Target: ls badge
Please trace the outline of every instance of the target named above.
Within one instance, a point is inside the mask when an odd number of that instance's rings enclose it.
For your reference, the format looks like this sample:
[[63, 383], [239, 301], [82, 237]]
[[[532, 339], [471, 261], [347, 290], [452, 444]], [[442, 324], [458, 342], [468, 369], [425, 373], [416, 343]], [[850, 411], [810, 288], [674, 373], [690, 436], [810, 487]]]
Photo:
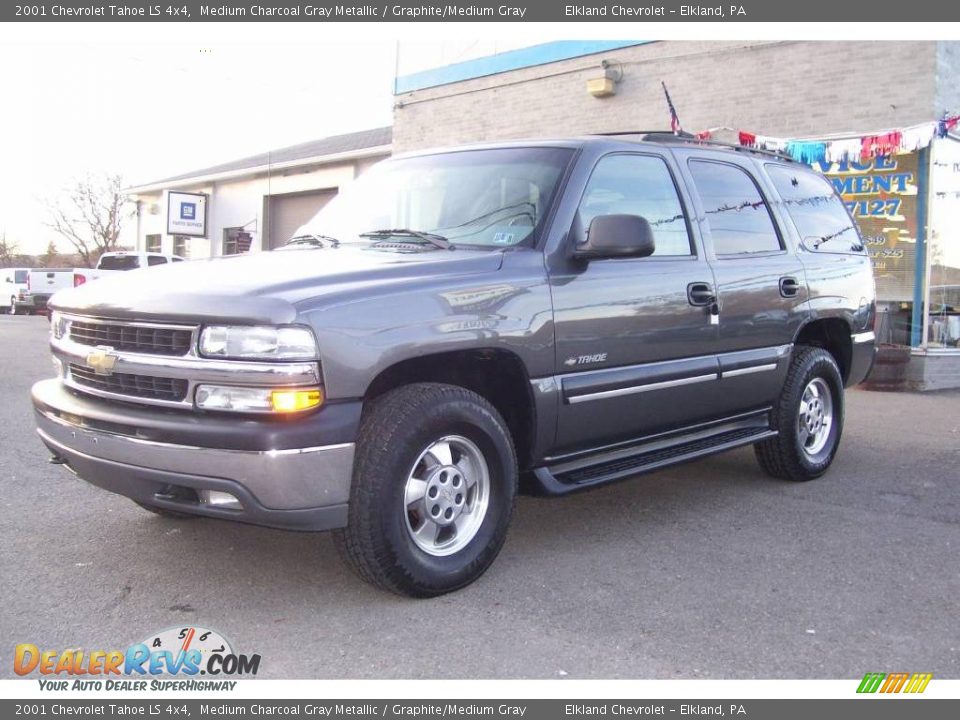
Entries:
[[97, 375], [111, 375], [119, 357], [113, 353], [111, 348], [101, 348], [99, 347], [88, 354], [85, 359], [86, 364], [94, 370]]

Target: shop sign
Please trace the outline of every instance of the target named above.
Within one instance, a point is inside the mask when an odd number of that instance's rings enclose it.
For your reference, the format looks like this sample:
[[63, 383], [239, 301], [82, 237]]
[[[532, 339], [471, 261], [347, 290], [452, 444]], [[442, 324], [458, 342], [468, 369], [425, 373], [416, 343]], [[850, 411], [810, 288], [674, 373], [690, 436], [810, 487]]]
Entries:
[[198, 193], [171, 192], [168, 195], [167, 222], [167, 235], [182, 235], [194, 237], [206, 237], [206, 217], [207, 195]]
[[918, 218], [918, 153], [911, 153], [835, 164], [821, 162], [813, 165], [830, 179], [860, 228], [867, 250], [873, 260], [879, 300], [912, 302], [914, 289]]

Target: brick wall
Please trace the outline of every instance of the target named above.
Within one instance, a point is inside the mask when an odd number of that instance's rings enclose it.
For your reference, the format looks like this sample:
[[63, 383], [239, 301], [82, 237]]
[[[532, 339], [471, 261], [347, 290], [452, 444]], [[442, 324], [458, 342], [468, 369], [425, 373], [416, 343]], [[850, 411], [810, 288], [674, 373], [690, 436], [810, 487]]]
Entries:
[[954, 41], [942, 41], [937, 44], [937, 73], [936, 106], [935, 111], [938, 117], [944, 112], [955, 114], [960, 113], [960, 42]]
[[[960, 107], [960, 43], [912, 42], [681, 42], [665, 41], [598, 54], [402, 94], [394, 114], [394, 151], [507, 138], [561, 136], [607, 131], [668, 128], [670, 122], [659, 81], [666, 82], [685, 128], [692, 131], [720, 125], [789, 137], [879, 129], [931, 120], [946, 105]], [[601, 60], [608, 60], [623, 73], [615, 96], [599, 100], [586, 94], [586, 80], [602, 75]]]

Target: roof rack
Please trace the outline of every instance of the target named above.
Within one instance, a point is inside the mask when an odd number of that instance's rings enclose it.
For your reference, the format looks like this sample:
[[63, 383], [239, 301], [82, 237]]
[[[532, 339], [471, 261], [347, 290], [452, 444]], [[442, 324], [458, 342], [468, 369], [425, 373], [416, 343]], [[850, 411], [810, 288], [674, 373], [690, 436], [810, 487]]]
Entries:
[[644, 135], [643, 140], [649, 142], [658, 142], [667, 143], [672, 142], [687, 143], [729, 149], [736, 151], [763, 155], [791, 162], [796, 162], [793, 157], [785, 152], [745, 146], [732, 143], [708, 139], [702, 139], [688, 133], [675, 134], [667, 131], [654, 131]]
[[669, 135], [673, 137], [684, 137], [695, 138], [694, 135], [685, 132], [678, 136], [674, 136], [672, 131], [660, 129], [654, 130], [638, 130], [618, 131], [608, 132], [590, 133], [594, 136], [611, 137], [634, 135], [646, 136], [649, 135]]

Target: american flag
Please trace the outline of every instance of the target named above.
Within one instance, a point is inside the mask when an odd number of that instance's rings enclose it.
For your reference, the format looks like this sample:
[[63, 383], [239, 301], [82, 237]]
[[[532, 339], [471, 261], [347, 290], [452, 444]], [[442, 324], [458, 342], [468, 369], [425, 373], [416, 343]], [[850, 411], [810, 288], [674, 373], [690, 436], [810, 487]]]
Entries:
[[682, 133], [682, 129], [678, 115], [671, 99], [665, 83], [662, 80], [661, 82], [669, 109], [671, 117], [671, 130], [674, 134], [678, 134]]

